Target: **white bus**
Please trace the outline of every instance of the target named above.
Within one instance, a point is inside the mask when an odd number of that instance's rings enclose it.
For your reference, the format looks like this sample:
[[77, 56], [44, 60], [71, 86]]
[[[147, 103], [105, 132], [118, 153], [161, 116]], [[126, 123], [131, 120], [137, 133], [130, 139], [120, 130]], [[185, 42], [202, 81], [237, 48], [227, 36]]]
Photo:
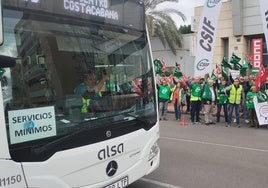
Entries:
[[[160, 151], [157, 142], [159, 138], [159, 124], [157, 116], [157, 106], [155, 82], [151, 52], [145, 25], [145, 11], [142, 1], [136, 0], [1, 0], [1, 19], [2, 44], [0, 48], [0, 66], [4, 84], [0, 93], [0, 151], [0, 188], [97, 188], [122, 188], [155, 170], [159, 164]], [[94, 73], [94, 79], [99, 80], [105, 75], [105, 82], [100, 91], [89, 90], [87, 85], [84, 93], [76, 93], [74, 89], [83, 82], [82, 78], [89, 71]]]

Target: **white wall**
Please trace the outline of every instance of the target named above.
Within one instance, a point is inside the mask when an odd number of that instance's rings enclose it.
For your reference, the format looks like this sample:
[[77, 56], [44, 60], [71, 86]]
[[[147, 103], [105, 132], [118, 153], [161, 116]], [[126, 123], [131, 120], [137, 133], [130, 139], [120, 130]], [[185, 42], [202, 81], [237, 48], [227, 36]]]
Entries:
[[177, 54], [176, 53], [176, 57], [169, 48], [165, 48], [162, 44], [159, 38], [151, 38], [150, 42], [151, 42], [152, 51], [153, 57], [154, 59], [159, 58], [161, 59], [163, 57], [167, 63], [167, 67], [175, 67], [176, 62], [180, 64], [181, 66], [182, 71], [187, 75], [185, 76], [193, 76], [194, 74], [194, 57], [190, 54], [193, 54], [191, 49], [193, 45], [193, 34], [185, 34], [187, 35], [183, 35], [183, 47], [176, 50]]

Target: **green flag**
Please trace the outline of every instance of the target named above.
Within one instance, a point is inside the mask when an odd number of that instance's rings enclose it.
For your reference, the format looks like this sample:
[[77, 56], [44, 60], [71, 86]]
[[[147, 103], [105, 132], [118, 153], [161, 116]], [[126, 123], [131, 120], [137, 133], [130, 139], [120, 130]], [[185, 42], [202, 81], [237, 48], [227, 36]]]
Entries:
[[242, 58], [240, 58], [234, 54], [233, 53], [230, 59], [230, 64], [231, 62], [234, 66], [234, 70], [240, 70], [242, 67], [243, 66], [239, 64], [239, 63], [241, 59]]
[[205, 81], [204, 91], [202, 95], [202, 99], [206, 99], [211, 100], [212, 99], [212, 95], [210, 89], [210, 87], [208, 81], [209, 77], [207, 77]]
[[245, 60], [246, 63], [248, 67], [248, 69], [252, 70], [251, 69], [253, 68], [251, 62], [247, 60]]
[[224, 77], [227, 81], [228, 79], [228, 75], [227, 71], [225, 67], [221, 66], [222, 72], [222, 77]]
[[214, 82], [215, 83], [217, 79], [217, 77], [215, 73], [214, 72], [214, 68], [211, 75], [211, 78]]
[[244, 77], [245, 76], [247, 76], [247, 69], [246, 69], [242, 67], [240, 70], [240, 75]]
[[182, 72], [180, 68], [180, 65], [176, 63], [176, 67], [174, 72], [174, 76], [179, 79], [183, 76]]
[[162, 67], [163, 67], [162, 63], [159, 59], [155, 59], [154, 62], [155, 67], [156, 65], [155, 73], [158, 74], [162, 74], [163, 72], [162, 71]]
[[252, 70], [252, 64], [246, 59], [244, 59], [244, 64], [243, 64], [241, 69], [240, 70], [240, 75], [242, 76], [246, 76], [248, 72], [248, 70]]
[[260, 90], [257, 94], [258, 103], [264, 102], [268, 101], [268, 96], [265, 91]]
[[222, 67], [232, 69], [232, 67], [227, 61], [225, 57], [223, 57], [221, 65]]

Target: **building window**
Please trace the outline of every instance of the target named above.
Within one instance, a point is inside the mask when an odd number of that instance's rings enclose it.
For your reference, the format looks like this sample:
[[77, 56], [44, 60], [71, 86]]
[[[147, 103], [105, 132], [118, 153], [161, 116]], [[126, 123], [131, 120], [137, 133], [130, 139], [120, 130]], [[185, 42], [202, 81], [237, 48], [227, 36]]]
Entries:
[[222, 38], [223, 53], [224, 57], [226, 57], [228, 60], [229, 56], [229, 38]]

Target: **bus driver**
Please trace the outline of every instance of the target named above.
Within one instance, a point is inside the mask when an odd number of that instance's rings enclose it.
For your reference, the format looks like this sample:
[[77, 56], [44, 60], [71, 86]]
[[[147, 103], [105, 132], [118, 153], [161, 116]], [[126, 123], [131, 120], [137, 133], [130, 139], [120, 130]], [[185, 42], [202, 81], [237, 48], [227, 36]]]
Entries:
[[81, 111], [83, 113], [89, 112], [88, 111], [88, 106], [90, 105], [91, 101], [92, 100], [96, 100], [100, 99], [101, 96], [102, 98], [101, 90], [104, 84], [108, 79], [108, 77], [106, 74], [102, 74], [102, 77], [100, 81], [98, 83], [96, 80], [95, 74], [94, 72], [89, 70], [86, 74], [83, 75], [83, 82], [81, 83], [75, 88], [74, 93], [76, 94], [80, 94], [82, 95], [83, 105]]

